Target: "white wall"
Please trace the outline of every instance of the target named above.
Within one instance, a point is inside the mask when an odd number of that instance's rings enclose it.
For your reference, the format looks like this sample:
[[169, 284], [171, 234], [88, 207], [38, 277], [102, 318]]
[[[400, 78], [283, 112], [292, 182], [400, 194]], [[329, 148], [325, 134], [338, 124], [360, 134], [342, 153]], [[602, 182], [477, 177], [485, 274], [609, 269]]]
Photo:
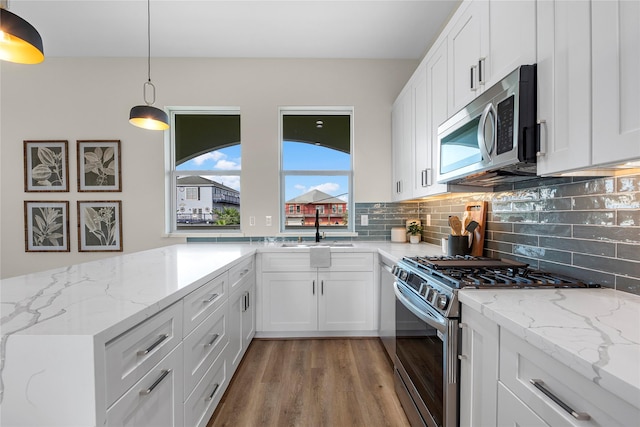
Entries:
[[[133, 106], [143, 103], [142, 86], [146, 79], [146, 60], [117, 58], [83, 59], [47, 58], [43, 64], [29, 66], [1, 62], [0, 203], [1, 277], [8, 277], [115, 255], [111, 253], [78, 253], [76, 200], [122, 200], [123, 214], [124, 252], [132, 252], [184, 241], [183, 239], [163, 237], [164, 211], [164, 173], [163, 134], [137, 128], [128, 124], [128, 111]], [[278, 106], [353, 106], [355, 137], [355, 202], [387, 201], [390, 195], [390, 112], [391, 104], [417, 65], [414, 60], [324, 60], [182, 59], [153, 59], [152, 64], [152, 79], [157, 89], [156, 106], [239, 106], [241, 110], [242, 156], [242, 218], [248, 222], [249, 215], [256, 217], [256, 227], [242, 226], [246, 235], [262, 236], [277, 234], [279, 208], [278, 185]], [[24, 253], [24, 200], [70, 200], [71, 253]], [[24, 193], [23, 140], [64, 139], [69, 141], [70, 193]], [[121, 193], [77, 193], [76, 143], [78, 139], [121, 139], [123, 188]], [[272, 215], [273, 227], [264, 227], [265, 215]]]

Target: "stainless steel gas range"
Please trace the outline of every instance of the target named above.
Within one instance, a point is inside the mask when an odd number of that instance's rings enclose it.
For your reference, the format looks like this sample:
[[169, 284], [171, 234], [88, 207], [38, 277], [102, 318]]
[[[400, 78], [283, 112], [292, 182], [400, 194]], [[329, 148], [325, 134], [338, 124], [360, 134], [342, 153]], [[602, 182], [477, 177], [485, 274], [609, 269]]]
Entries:
[[493, 289], [498, 288], [565, 288], [598, 287], [569, 277], [529, 269], [527, 264], [508, 260], [466, 256], [452, 257], [405, 257], [394, 266], [392, 272], [395, 277], [394, 288], [396, 299], [396, 328], [395, 389], [412, 426], [447, 427], [457, 427], [459, 423], [459, 382], [460, 306], [457, 295], [459, 290], [465, 288]]

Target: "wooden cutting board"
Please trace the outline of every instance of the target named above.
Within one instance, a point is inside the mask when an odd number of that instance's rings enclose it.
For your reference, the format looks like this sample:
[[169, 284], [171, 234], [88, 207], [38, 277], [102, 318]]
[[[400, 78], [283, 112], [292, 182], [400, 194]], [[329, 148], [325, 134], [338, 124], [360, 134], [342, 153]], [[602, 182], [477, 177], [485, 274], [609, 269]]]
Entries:
[[479, 202], [467, 202], [465, 208], [465, 215], [468, 215], [471, 219], [479, 224], [473, 233], [473, 238], [470, 255], [475, 256], [483, 256], [484, 242], [486, 220], [487, 204], [486, 200]]

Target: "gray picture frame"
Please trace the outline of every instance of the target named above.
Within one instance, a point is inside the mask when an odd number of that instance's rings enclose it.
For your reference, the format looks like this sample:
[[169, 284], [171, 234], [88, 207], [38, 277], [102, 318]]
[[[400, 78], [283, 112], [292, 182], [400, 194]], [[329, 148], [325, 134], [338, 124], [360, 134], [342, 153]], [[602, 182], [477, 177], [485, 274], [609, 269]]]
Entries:
[[123, 252], [122, 235], [122, 201], [77, 201], [78, 225], [78, 248], [79, 252]]
[[77, 140], [78, 192], [118, 192], [122, 191], [121, 163], [121, 153], [120, 155], [121, 144], [120, 140]]
[[69, 224], [69, 201], [24, 201], [25, 246], [25, 252], [70, 252], [69, 237], [70, 237]]
[[24, 152], [24, 188], [25, 192], [69, 192], [68, 140], [26, 140], [23, 142]]

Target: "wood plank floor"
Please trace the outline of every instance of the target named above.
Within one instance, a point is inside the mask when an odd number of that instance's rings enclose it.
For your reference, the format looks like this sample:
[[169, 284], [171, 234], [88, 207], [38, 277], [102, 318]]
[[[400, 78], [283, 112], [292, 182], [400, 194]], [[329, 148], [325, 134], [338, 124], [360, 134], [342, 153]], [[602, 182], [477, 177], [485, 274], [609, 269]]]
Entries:
[[328, 339], [276, 340], [254, 339], [207, 427], [233, 426], [238, 427], [263, 426], [324, 426], [339, 427], [362, 426], [410, 426], [394, 391], [392, 367], [378, 338], [365, 339]]

